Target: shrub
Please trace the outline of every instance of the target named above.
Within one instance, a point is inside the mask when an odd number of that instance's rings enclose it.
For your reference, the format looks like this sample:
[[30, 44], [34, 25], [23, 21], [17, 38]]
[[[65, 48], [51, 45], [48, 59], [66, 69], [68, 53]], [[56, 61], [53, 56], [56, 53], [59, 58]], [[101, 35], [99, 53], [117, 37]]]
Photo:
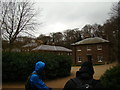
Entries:
[[120, 84], [119, 86], [120, 82], [120, 66], [116, 66], [106, 71], [103, 76], [101, 76], [100, 80], [101, 78], [101, 82], [105, 88], [116, 89], [120, 89]]
[[71, 57], [63, 55], [59, 56], [61, 55], [59, 55], [48, 53], [35, 53], [19, 52], [15, 53], [17, 52], [3, 52], [2, 59], [2, 68], [3, 76], [2, 74], [3, 78], [2, 76], [3, 81], [25, 81], [30, 74], [34, 70], [35, 64], [38, 61], [42, 61], [46, 63], [45, 72], [44, 74], [43, 72], [43, 78], [48, 79], [52, 79], [60, 77], [62, 77], [70, 75], [71, 65]]

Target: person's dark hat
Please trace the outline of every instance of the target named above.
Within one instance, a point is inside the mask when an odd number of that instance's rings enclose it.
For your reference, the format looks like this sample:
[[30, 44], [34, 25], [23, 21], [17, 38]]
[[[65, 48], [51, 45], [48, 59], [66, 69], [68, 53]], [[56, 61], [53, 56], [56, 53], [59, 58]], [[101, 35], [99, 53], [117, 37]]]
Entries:
[[86, 75], [90, 75], [88, 76], [92, 78], [94, 73], [94, 71], [92, 63], [93, 62], [87, 61], [85, 62], [81, 65], [81, 69], [80, 67], [79, 71], [76, 72], [76, 77], [78, 77], [84, 74]]

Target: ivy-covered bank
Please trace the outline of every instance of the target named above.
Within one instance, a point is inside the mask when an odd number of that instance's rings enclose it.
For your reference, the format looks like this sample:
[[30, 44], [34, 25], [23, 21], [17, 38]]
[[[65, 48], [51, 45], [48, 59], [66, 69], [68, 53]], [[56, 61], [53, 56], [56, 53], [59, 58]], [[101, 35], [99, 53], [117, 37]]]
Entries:
[[29, 52], [31, 53], [21, 52], [3, 52], [2, 55], [2, 76], [3, 82], [10, 81], [25, 81], [27, 78], [32, 72], [34, 70], [35, 64], [38, 61], [42, 61], [46, 63], [46, 66], [44, 72], [42, 76], [43, 76], [43, 79], [52, 79], [56, 78], [63, 77], [70, 75], [72, 61], [70, 56], [63, 55], [59, 55], [48, 53], [35, 53]]

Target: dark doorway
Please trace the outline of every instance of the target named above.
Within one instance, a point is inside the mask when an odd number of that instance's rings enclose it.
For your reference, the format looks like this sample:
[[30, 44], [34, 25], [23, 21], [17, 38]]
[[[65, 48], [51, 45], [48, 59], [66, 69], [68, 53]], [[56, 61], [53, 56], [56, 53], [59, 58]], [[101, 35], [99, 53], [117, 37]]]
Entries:
[[92, 55], [91, 54], [87, 54], [87, 59], [88, 61], [92, 61]]

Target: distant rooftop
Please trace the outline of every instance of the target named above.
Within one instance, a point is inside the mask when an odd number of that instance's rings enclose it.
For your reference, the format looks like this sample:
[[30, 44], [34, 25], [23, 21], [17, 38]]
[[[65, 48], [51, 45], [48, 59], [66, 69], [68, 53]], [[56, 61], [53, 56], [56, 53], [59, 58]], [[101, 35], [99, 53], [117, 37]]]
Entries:
[[36, 47], [37, 45], [37, 43], [30, 43], [23, 46], [24, 47]]
[[87, 38], [85, 39], [72, 44], [70, 45], [75, 45], [86, 44], [90, 44], [103, 43], [108, 43], [110, 41], [97, 37], [93, 37], [95, 38]]
[[42, 50], [49, 51], [60, 51], [71, 52], [73, 51], [64, 47], [58, 46], [43, 45], [41, 45], [31, 50], [34, 51]]

